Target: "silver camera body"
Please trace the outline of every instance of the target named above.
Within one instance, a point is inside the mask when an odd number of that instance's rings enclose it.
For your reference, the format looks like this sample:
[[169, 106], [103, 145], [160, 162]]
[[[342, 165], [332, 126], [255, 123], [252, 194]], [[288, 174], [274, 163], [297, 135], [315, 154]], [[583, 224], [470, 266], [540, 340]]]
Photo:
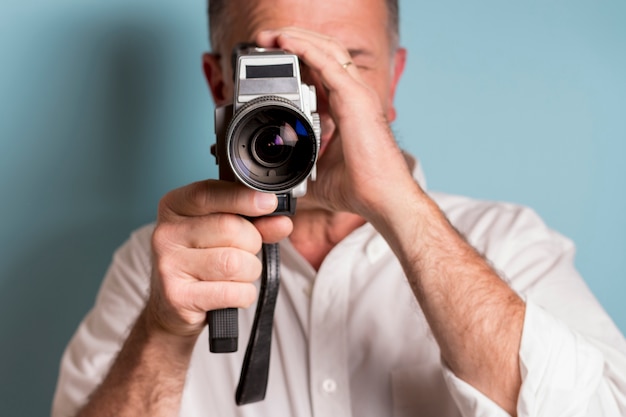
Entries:
[[301, 83], [299, 60], [297, 56], [278, 49], [267, 49], [244, 45], [233, 50], [234, 92], [232, 104], [219, 107], [215, 112], [216, 145], [214, 151], [219, 168], [220, 179], [238, 181], [251, 188], [261, 191], [288, 195], [290, 199], [302, 196], [306, 193], [308, 179], [315, 180], [316, 163], [320, 147], [320, 120], [316, 110], [316, 96], [315, 87]]

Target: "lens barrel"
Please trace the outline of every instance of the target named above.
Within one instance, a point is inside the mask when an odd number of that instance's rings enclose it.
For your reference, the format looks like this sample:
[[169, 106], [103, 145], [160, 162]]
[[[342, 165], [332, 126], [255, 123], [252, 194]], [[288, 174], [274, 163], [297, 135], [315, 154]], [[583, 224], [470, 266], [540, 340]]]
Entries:
[[289, 100], [276, 96], [263, 96], [247, 103], [238, 110], [233, 117], [226, 132], [226, 146], [229, 163], [236, 177], [250, 187], [262, 191], [280, 193], [288, 191], [305, 181], [314, 167], [318, 150], [317, 140], [310, 120], [302, 111]]

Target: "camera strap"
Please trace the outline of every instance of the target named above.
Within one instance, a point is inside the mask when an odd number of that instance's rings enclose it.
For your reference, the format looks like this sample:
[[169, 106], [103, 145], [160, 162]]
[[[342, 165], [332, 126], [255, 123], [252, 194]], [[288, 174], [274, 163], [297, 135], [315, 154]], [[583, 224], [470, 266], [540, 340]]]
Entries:
[[237, 405], [243, 405], [263, 400], [265, 397], [268, 380], [274, 312], [279, 286], [280, 257], [278, 244], [262, 244], [263, 270], [259, 295], [254, 320], [243, 363], [240, 378], [235, 397]]

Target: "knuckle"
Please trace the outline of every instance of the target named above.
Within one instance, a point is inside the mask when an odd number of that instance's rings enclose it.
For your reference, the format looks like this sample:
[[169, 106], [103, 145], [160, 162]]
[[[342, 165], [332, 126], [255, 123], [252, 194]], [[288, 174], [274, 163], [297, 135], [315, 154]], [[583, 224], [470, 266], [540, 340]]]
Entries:
[[237, 276], [241, 268], [242, 264], [242, 260], [240, 255], [238, 251], [230, 249], [225, 249], [220, 251], [218, 263], [220, 269], [222, 273], [225, 278], [231, 278]]
[[157, 208], [157, 217], [158, 221], [162, 221], [166, 219], [171, 216], [172, 210], [171, 206], [172, 190], [162, 197], [159, 201]]
[[157, 255], [165, 252], [167, 248], [171, 248], [174, 244], [176, 233], [177, 226], [174, 224], [165, 222], [157, 224], [152, 234], [151, 238], [151, 242], [153, 250]]
[[343, 44], [338, 41], [338, 40], [334, 38], [330, 38], [328, 41], [330, 47], [337, 51], [343, 51], [344, 49], [344, 48]]
[[252, 253], [256, 253], [260, 250], [262, 243], [262, 238], [260, 232], [248, 221], [237, 215], [225, 214], [218, 214], [216, 217], [215, 231], [221, 236], [221, 244], [226, 247], [230, 247], [243, 249]]
[[323, 56], [325, 61], [332, 62], [337, 62], [335, 55], [329, 50], [327, 49], [323, 51]]
[[186, 199], [194, 204], [202, 205], [206, 206], [210, 205], [210, 198], [211, 194], [212, 193], [208, 192], [209, 186], [208, 181], [201, 181], [192, 184], [186, 188]]
[[236, 249], [227, 248], [219, 251], [217, 265], [213, 264], [213, 269], [217, 268], [222, 279], [228, 281], [251, 282], [259, 278], [262, 271], [262, 263], [258, 257], [245, 251]]
[[167, 223], [159, 223], [155, 228], [152, 234], [152, 240], [153, 246], [160, 246], [161, 243], [167, 240], [167, 236], [169, 236], [170, 231]]
[[216, 180], [203, 180], [191, 184], [185, 188], [184, 197], [183, 197], [187, 204], [200, 214], [208, 214], [212, 212], [216, 204], [216, 195], [218, 194], [216, 190], [217, 184]]
[[240, 233], [241, 229], [241, 225], [240, 218], [238, 216], [226, 214], [216, 214], [215, 221], [217, 232], [230, 240], [234, 241], [236, 236]]

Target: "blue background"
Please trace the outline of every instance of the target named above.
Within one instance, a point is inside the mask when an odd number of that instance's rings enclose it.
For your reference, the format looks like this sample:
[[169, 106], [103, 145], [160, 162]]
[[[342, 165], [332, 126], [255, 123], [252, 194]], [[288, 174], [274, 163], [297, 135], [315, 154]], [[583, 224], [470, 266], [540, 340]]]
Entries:
[[[3, 0], [0, 10], [0, 362], [0, 413], [4, 416], [48, 415], [61, 351], [91, 303], [113, 251], [134, 228], [153, 220], [158, 199], [168, 189], [217, 174], [208, 146], [213, 142], [211, 101], [201, 73], [200, 54], [208, 48], [204, 1], [116, 0], [101, 2], [78, 0]], [[574, 240], [578, 247], [577, 264], [589, 285], [623, 332], [626, 328], [626, 308], [621, 301], [626, 293], [626, 53], [626, 2], [616, 0], [486, 1], [470, 2], [455, 0], [409, 2], [402, 1], [402, 41], [409, 49], [408, 67], [397, 97], [399, 118], [394, 128], [401, 144], [422, 159], [430, 188], [487, 199], [512, 201], [534, 207], [548, 224]]]

